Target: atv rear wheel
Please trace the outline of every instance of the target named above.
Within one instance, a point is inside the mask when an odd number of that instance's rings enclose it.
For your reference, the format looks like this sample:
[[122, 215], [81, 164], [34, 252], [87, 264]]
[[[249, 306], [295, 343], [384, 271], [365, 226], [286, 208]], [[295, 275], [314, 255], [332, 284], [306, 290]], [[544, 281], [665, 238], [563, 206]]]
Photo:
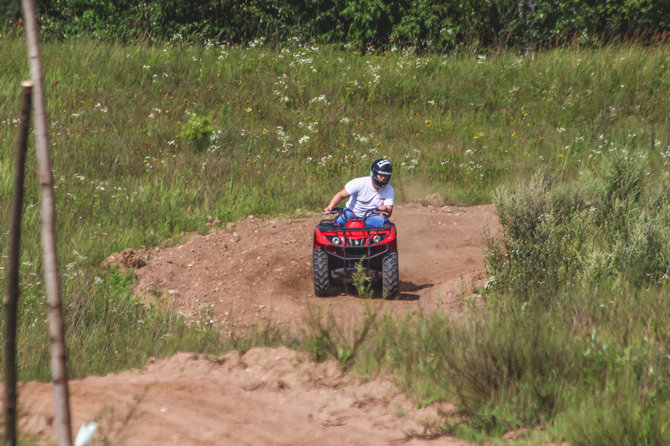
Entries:
[[312, 261], [313, 259], [313, 277], [314, 291], [316, 296], [326, 296], [328, 292], [330, 273], [328, 267], [328, 256], [324, 250], [316, 248], [318, 249], [313, 249]]
[[389, 299], [394, 297], [398, 294], [399, 290], [398, 254], [397, 250], [390, 250], [382, 260], [382, 294], [385, 299]]

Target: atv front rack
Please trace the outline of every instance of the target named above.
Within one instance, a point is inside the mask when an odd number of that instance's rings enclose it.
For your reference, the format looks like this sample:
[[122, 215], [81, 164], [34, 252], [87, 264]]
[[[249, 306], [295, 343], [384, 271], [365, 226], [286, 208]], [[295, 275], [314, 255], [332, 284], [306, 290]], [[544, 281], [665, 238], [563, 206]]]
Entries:
[[338, 258], [344, 261], [357, 261], [363, 258], [371, 260], [382, 256], [390, 250], [387, 240], [390, 237], [393, 225], [390, 223], [382, 227], [348, 228], [334, 224], [331, 220], [324, 220], [317, 226], [328, 241], [322, 245], [328, 255]]
[[[315, 226], [312, 256], [314, 289], [317, 296], [327, 296], [332, 279], [343, 278], [346, 287], [346, 279], [356, 279], [353, 273], [363, 266], [367, 278], [382, 282], [382, 294], [386, 297], [396, 296], [399, 291], [398, 269], [397, 234], [395, 225], [387, 220], [381, 227], [365, 225], [366, 216], [350, 218], [342, 225], [338, 220], [346, 209], [333, 207], [323, 214], [337, 214], [336, 218], [323, 220]], [[389, 217], [388, 213], [372, 212], [374, 214]]]

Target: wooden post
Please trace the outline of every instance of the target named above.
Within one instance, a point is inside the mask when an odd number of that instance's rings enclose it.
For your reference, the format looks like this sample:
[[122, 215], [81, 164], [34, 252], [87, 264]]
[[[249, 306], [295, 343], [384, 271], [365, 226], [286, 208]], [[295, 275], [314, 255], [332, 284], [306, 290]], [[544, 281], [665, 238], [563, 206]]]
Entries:
[[47, 314], [50, 337], [51, 370], [54, 396], [55, 419], [59, 446], [72, 446], [72, 440], [67, 373], [67, 366], [64, 325], [59, 277], [56, 235], [55, 230], [55, 205], [48, 133], [48, 125], [40, 48], [40, 39], [35, 0], [21, 0], [27, 40], [30, 65], [30, 72], [34, 90], [32, 100], [34, 112], [34, 123], [36, 139], [36, 150], [38, 161], [38, 173], [41, 201], [41, 238], [43, 253], [43, 264], [47, 297]]
[[17, 312], [19, 293], [19, 273], [21, 225], [23, 205], [25, 164], [26, 157], [31, 105], [32, 82], [23, 82], [23, 99], [20, 118], [21, 119], [14, 171], [14, 188], [9, 236], [7, 290], [7, 294], [4, 303], [6, 313], [5, 328], [4, 358], [5, 394], [5, 445], [15, 446], [17, 442], [16, 429], [17, 398], [16, 387], [17, 382], [16, 349]]

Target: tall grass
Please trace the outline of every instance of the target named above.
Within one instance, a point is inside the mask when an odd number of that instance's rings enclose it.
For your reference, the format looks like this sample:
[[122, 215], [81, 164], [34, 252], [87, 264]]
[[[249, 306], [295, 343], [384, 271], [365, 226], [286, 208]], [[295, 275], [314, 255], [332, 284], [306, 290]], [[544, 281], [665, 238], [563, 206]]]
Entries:
[[[670, 135], [670, 78], [667, 74], [669, 48], [611, 47], [595, 51], [570, 47], [523, 57], [512, 52], [418, 56], [405, 52], [356, 53], [328, 47], [288, 44], [283, 48], [191, 46], [177, 40], [162, 46], [101, 44], [89, 41], [44, 44], [43, 51], [56, 192], [58, 235], [71, 363], [74, 377], [141, 364], [144, 359], [183, 349], [207, 351], [286, 341], [270, 328], [226, 344], [219, 336], [220, 327], [204, 314], [199, 322], [184, 321], [167, 309], [143, 305], [132, 293], [132, 277], [99, 266], [108, 255], [129, 247], [152, 246], [182, 231], [205, 231], [209, 216], [229, 221], [251, 214], [264, 216], [320, 208], [349, 178], [365, 174], [372, 159], [384, 156], [394, 161], [394, 181], [400, 203], [438, 191], [456, 204], [495, 202], [509, 237], [490, 244], [491, 292], [484, 319], [474, 315], [460, 324], [441, 317], [413, 319], [376, 318], [365, 332], [369, 345], [357, 337], [316, 337], [306, 345], [318, 356], [343, 353], [348, 365], [362, 370], [389, 368], [426, 403], [455, 397], [465, 417], [478, 432], [496, 433], [519, 426], [551, 426], [556, 436], [576, 442], [607, 443], [610, 437], [662, 443], [665, 438], [667, 327], [667, 289], [660, 286], [667, 271], [667, 189], [662, 186], [669, 175]], [[23, 233], [20, 367], [22, 379], [47, 378], [46, 328], [38, 231], [39, 209], [34, 152], [28, 158], [26, 203]], [[20, 82], [29, 75], [23, 42], [2, 38], [0, 50], [0, 215], [8, 215], [13, 155], [16, 142]], [[0, 244], [6, 244], [6, 232], [0, 231]]]
[[670, 254], [670, 200], [665, 188], [658, 188], [659, 176], [650, 175], [644, 161], [624, 150], [611, 154], [592, 172], [570, 181], [560, 181], [543, 172], [511, 190], [500, 191], [496, 196], [496, 208], [504, 231], [488, 244], [487, 263], [491, 276], [482, 294], [483, 304], [456, 321], [438, 314], [400, 319], [388, 316], [371, 328], [377, 334], [359, 345], [360, 355], [354, 363], [363, 371], [386, 370], [394, 372], [399, 382], [419, 395], [424, 402], [447, 399], [456, 400], [462, 420], [445, 421], [445, 430], [476, 436], [497, 435], [521, 428], [540, 428], [550, 431], [555, 438], [574, 444], [667, 444], [670, 439], [668, 412], [670, 408], [670, 338], [666, 328], [670, 322], [668, 273]]

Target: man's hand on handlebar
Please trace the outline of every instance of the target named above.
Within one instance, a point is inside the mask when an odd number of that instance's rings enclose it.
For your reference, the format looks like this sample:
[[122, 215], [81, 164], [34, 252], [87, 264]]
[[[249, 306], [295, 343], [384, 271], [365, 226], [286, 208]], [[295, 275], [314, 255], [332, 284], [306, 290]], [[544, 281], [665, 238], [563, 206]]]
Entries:
[[324, 214], [333, 214], [340, 213], [343, 209], [343, 208], [336, 206], [332, 206], [328, 205], [330, 206], [325, 207], [323, 213]]
[[386, 217], [390, 216], [392, 212], [393, 206], [389, 205], [381, 205], [377, 207], [377, 212], [382, 215]]

